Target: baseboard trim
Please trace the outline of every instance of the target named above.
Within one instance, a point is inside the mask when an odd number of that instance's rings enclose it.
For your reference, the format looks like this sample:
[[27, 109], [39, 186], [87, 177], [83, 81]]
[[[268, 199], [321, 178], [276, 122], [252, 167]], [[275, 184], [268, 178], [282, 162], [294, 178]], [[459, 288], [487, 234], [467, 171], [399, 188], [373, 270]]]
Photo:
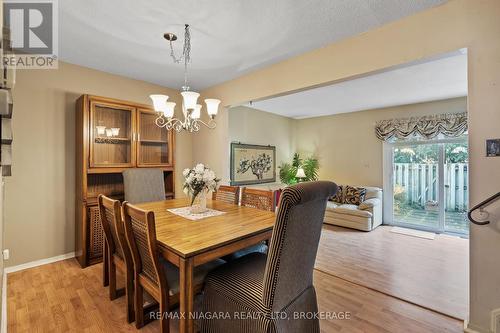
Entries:
[[75, 252], [71, 252], [69, 253], [44, 259], [42, 259], [14, 266], [4, 268], [5, 275], [6, 274], [7, 274], [39, 266], [52, 263], [63, 260], [75, 257]]
[[463, 325], [464, 323], [463, 329], [465, 333], [483, 333], [483, 332], [478, 330], [478, 329], [471, 327], [468, 320], [464, 320]]

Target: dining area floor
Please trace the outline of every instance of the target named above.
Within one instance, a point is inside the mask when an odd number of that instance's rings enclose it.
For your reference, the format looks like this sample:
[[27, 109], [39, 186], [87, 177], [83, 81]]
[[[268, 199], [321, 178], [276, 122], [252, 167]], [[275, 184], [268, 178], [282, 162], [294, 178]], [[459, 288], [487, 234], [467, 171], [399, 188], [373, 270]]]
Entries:
[[[10, 333], [23, 332], [159, 332], [159, 321], [153, 321], [137, 331], [133, 324], [128, 324], [125, 317], [125, 298], [121, 297], [110, 301], [107, 288], [102, 286], [102, 264], [98, 264], [82, 269], [74, 258], [57, 262], [8, 274], [7, 303], [7, 328]], [[317, 266], [314, 272], [314, 284], [316, 288], [319, 308], [321, 332], [333, 332], [463, 332], [462, 322], [401, 300], [320, 271]], [[179, 332], [179, 320], [174, 317], [170, 322], [171, 332]], [[124, 285], [124, 277], [118, 274], [117, 282], [119, 287]], [[320, 247], [329, 246], [321, 242]]]

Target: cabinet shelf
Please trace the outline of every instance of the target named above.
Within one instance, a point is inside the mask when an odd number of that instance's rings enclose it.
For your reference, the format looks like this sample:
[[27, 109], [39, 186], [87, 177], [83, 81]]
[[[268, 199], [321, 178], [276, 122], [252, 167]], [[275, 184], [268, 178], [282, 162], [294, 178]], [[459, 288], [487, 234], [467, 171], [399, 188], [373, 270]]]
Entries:
[[127, 143], [131, 141], [131, 139], [130, 138], [112, 137], [96, 137], [95, 139], [95, 143], [105, 143], [110, 144], [123, 143]]
[[141, 139], [139, 142], [139, 143], [154, 144], [168, 144], [168, 141], [158, 140]]

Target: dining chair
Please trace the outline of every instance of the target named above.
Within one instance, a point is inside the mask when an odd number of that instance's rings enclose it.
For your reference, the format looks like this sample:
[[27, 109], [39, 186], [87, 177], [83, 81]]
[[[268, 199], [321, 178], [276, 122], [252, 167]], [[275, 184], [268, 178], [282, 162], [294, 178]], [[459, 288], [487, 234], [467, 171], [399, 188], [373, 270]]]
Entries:
[[[155, 217], [153, 211], [144, 211], [124, 201], [123, 206], [125, 233], [132, 255], [134, 266], [134, 304], [136, 328], [141, 328], [145, 325], [144, 290], [159, 304], [161, 332], [169, 332], [169, 317], [167, 311], [179, 303], [179, 271], [177, 267], [161, 257], [157, 244]], [[219, 259], [196, 267], [193, 276], [194, 292], [199, 293], [202, 289], [205, 277], [209, 271], [225, 263]]]
[[[309, 317], [318, 311], [315, 289], [313, 285], [313, 270], [319, 243], [327, 200], [331, 196], [335, 194], [337, 187], [333, 182], [320, 181], [316, 182], [307, 182], [288, 187], [283, 191], [270, 244], [268, 255], [252, 253], [226, 264], [211, 272], [206, 279], [202, 309], [203, 313], [229, 313], [232, 318], [201, 318], [201, 332], [320, 332], [319, 319]], [[230, 314], [246, 313], [245, 318]], [[294, 318], [294, 313], [305, 314], [298, 318]]]
[[274, 203], [274, 191], [268, 190], [252, 189], [245, 187], [242, 190], [241, 205], [246, 207], [250, 207], [270, 211], [274, 211], [275, 206]]
[[[247, 207], [255, 208], [270, 211], [274, 211], [274, 192], [272, 191], [255, 189], [251, 189], [244, 187], [242, 191], [241, 205]], [[235, 252], [225, 256], [221, 258], [228, 262], [248, 254], [254, 252], [266, 253], [268, 248], [267, 241], [263, 241], [263, 242]]]
[[[125, 293], [126, 297], [127, 311], [127, 319], [129, 323], [134, 322], [133, 293], [133, 264], [131, 254], [125, 237], [124, 228], [121, 212], [121, 203], [117, 200], [113, 200], [101, 194], [98, 197], [98, 203], [102, 226], [105, 237], [105, 250], [103, 251], [104, 279], [109, 285], [109, 294], [111, 301], [121, 296]], [[116, 271], [117, 267], [125, 276], [125, 289], [121, 289], [117, 290], [116, 283]]]
[[139, 203], [165, 200], [165, 189], [163, 172], [161, 169], [147, 168], [137, 168], [133, 169], [127, 169], [122, 172], [124, 183], [125, 201], [135, 204]]
[[240, 191], [238, 186], [232, 186], [220, 185], [218, 189], [212, 193], [212, 200], [225, 202], [228, 203], [238, 205], [239, 201], [239, 195]]

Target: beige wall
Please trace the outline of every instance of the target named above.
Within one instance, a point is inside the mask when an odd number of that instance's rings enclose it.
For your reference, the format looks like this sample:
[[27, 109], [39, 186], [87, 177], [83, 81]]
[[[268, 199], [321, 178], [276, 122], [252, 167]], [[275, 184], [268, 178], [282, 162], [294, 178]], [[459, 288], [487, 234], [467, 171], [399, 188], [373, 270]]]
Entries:
[[[500, 33], [500, 0], [452, 0], [442, 5], [356, 36], [301, 55], [202, 91], [203, 95], [221, 99], [224, 105], [239, 105], [248, 101], [287, 93], [315, 86], [319, 86], [386, 69], [394, 66], [463, 48], [468, 48], [468, 93], [470, 168], [470, 203], [474, 205], [500, 189], [500, 158], [485, 158], [485, 139], [498, 137], [500, 132], [500, 45], [498, 37]], [[479, 331], [487, 332], [491, 310], [500, 307], [500, 290], [497, 286], [500, 279], [500, 256], [494, 254], [500, 253], [500, 232], [497, 227], [498, 218], [488, 226], [472, 226], [470, 238], [470, 327]], [[203, 131], [193, 138], [193, 156], [195, 160], [202, 159], [211, 164], [226, 163], [225, 148], [221, 150], [218, 139], [227, 137], [223, 126], [215, 131]], [[200, 148], [204, 146], [216, 147], [209, 154]], [[500, 212], [497, 205], [489, 210], [498, 217]]]
[[[296, 120], [251, 108], [240, 106], [229, 109], [229, 119], [228, 124], [229, 138], [229, 142], [240, 142], [249, 144], [272, 145], [276, 147], [276, 167], [283, 161], [289, 161], [295, 150], [295, 137], [294, 133]], [[226, 147], [228, 155], [230, 150], [229, 143]], [[229, 165], [226, 165], [227, 173], [229, 176]], [[222, 179], [228, 182], [229, 178]], [[277, 181], [279, 179], [277, 169]]]
[[[152, 93], [164, 93], [173, 97], [179, 94], [175, 91], [144, 82], [105, 73], [65, 63], [59, 63], [59, 70], [17, 70], [17, 81], [13, 94], [15, 109], [13, 121], [13, 153], [12, 176], [5, 178], [5, 248], [10, 248], [11, 258], [6, 264], [10, 266], [67, 253], [74, 251], [75, 152], [75, 101], [82, 94], [87, 93], [143, 103], [150, 103], [148, 95]], [[191, 165], [191, 135], [183, 134], [176, 137], [176, 170], [180, 170]], [[176, 191], [179, 196], [182, 192], [180, 180], [181, 172], [176, 172]]]
[[382, 141], [376, 138], [374, 128], [377, 121], [387, 119], [436, 114], [463, 112], [467, 110], [467, 101], [464, 97], [446, 100], [401, 106], [327, 116], [298, 120], [296, 135], [297, 148], [300, 153], [309, 154], [313, 153], [319, 158], [320, 166], [319, 175], [320, 179], [332, 180], [340, 184], [351, 184], [383, 187], [383, 177], [382, 168], [383, 164]]

